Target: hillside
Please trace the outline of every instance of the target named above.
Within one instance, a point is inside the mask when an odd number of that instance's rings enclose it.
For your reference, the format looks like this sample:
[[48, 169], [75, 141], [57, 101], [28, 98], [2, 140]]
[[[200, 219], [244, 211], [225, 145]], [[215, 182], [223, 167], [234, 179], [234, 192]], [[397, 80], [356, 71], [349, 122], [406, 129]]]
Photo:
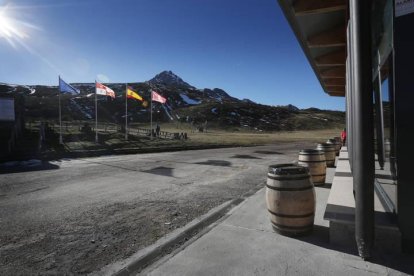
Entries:
[[[209, 126], [239, 130], [267, 131], [321, 129], [343, 127], [345, 119], [345, 112], [321, 110], [314, 108], [301, 110], [291, 105], [285, 106], [270, 106], [258, 104], [248, 99], [239, 100], [233, 97], [223, 90], [218, 88], [210, 89], [198, 89], [192, 86], [170, 71], [164, 71], [148, 81], [140, 83], [130, 83], [129, 86], [139, 93], [146, 101], [150, 103], [150, 91], [154, 90], [168, 99], [165, 105], [153, 102], [153, 120], [161, 122], [178, 121], [201, 125], [207, 122]], [[26, 120], [58, 120], [58, 90], [56, 86], [45, 86], [37, 85], [31, 86], [0, 83], [0, 96], [9, 96], [24, 95], [25, 102]], [[62, 120], [93, 120], [95, 112], [95, 93], [94, 83], [73, 83], [72, 85], [80, 89], [80, 95], [73, 95], [61, 94], [62, 112]], [[113, 89], [117, 95], [115, 99], [103, 96], [98, 96], [98, 119], [102, 122], [122, 123], [125, 119], [125, 84], [110, 83], [105, 85]], [[146, 106], [141, 102], [133, 100], [128, 100], [128, 115], [131, 122], [148, 122], [150, 118], [150, 105]]]

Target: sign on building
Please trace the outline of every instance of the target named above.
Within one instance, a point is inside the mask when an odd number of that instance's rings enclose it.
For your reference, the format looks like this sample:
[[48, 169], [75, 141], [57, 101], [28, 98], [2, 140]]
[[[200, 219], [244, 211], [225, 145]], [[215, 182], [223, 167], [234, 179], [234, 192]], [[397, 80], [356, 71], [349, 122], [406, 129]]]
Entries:
[[414, 12], [414, 0], [395, 0], [395, 16], [397, 17], [412, 13]]
[[10, 98], [0, 98], [0, 121], [13, 121], [15, 120], [15, 116], [14, 99]]

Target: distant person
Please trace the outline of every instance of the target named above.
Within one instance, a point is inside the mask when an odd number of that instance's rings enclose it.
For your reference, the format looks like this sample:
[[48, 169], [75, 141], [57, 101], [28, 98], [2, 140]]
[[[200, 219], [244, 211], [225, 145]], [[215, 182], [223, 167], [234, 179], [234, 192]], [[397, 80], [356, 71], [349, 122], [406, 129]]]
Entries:
[[343, 145], [345, 145], [347, 136], [346, 132], [346, 128], [344, 128], [341, 133], [341, 140]]
[[156, 136], [159, 137], [160, 133], [160, 128], [159, 124], [157, 124], [156, 129]]

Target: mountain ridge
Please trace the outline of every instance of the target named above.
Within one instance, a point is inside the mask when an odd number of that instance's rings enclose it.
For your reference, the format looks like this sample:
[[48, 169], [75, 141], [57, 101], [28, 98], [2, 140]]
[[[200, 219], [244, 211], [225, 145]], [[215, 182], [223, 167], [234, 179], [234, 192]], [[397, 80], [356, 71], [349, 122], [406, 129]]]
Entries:
[[[302, 110], [293, 105], [281, 106], [274, 106], [259, 104], [247, 99], [240, 99], [233, 97], [220, 88], [208, 88], [198, 89], [186, 82], [171, 71], [163, 71], [148, 81], [127, 84], [136, 91], [148, 102], [150, 101], [150, 91], [154, 90], [167, 99], [167, 104], [163, 105], [153, 102], [153, 115], [155, 121], [170, 121], [175, 120], [195, 124], [201, 124], [207, 121], [222, 128], [247, 129], [258, 131], [271, 131], [305, 129], [316, 129], [337, 127], [342, 128], [345, 120], [344, 112], [313, 109]], [[57, 112], [58, 100], [58, 86], [26, 85], [15, 85], [0, 83], [0, 96], [20, 95], [24, 97], [27, 117], [32, 120], [47, 119], [55, 119], [59, 116]], [[79, 95], [73, 95], [61, 94], [63, 120], [92, 120], [94, 116], [94, 83], [70, 83], [81, 91]], [[102, 96], [98, 96], [98, 119], [102, 121], [122, 123], [125, 119], [125, 83], [107, 83], [106, 85], [115, 91], [116, 98], [112, 99]], [[148, 122], [150, 113], [149, 106], [134, 100], [128, 100], [128, 116], [132, 122]]]

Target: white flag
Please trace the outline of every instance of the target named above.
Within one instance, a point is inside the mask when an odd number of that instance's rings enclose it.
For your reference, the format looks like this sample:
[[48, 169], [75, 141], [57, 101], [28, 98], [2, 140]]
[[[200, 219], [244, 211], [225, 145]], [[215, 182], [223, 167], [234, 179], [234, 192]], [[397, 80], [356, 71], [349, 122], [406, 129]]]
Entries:
[[102, 95], [109, 96], [113, 98], [115, 98], [115, 92], [113, 90], [106, 86], [100, 83], [96, 82], [96, 94], [98, 95]]

